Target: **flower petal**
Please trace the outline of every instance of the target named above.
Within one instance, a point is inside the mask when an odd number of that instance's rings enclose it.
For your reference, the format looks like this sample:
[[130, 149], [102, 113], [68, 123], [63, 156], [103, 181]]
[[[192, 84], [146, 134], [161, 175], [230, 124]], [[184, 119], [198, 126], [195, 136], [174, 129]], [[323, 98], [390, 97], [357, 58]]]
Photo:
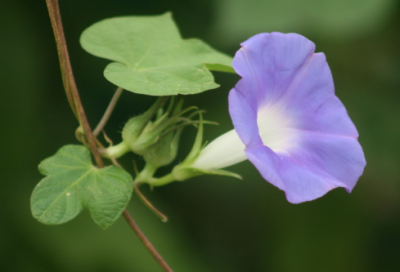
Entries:
[[365, 164], [364, 156], [360, 144], [353, 138], [349, 137], [327, 136], [308, 132], [300, 136], [301, 142], [298, 147], [284, 153], [280, 152], [274, 153], [272, 150], [265, 146], [258, 147], [246, 150], [247, 157], [255, 166], [264, 178], [277, 187], [285, 192], [289, 202], [294, 203], [299, 203], [312, 200], [322, 196], [332, 189], [339, 187], [344, 187], [350, 193], [363, 171]]
[[224, 168], [231, 165], [238, 163], [247, 159], [244, 151], [246, 146], [241, 142], [235, 130], [231, 130], [215, 139], [202, 150], [199, 156], [193, 164], [192, 167], [195, 168], [208, 170], [211, 169], [217, 169]]
[[[277, 107], [282, 111], [286, 113], [287, 118], [297, 120], [293, 123], [296, 128], [315, 131], [358, 137], [357, 131], [354, 125], [348, 116], [346, 109], [334, 93], [334, 88], [332, 76], [324, 54], [317, 53], [312, 55], [299, 73], [294, 78], [291, 85], [286, 89], [277, 103]], [[266, 88], [264, 92], [269, 92]]]
[[[262, 104], [266, 103], [275, 103], [289, 86], [296, 76], [315, 50], [315, 44], [298, 34], [267, 33], [263, 33], [254, 36], [241, 44], [242, 48], [237, 52], [232, 63], [235, 70], [242, 78], [242, 84], [254, 90], [251, 94], [247, 94], [246, 97], [250, 97], [255, 101]], [[265, 92], [266, 88], [269, 92]]]
[[257, 105], [253, 102], [252, 104], [243, 93], [251, 93], [251, 89], [245, 89], [242, 87], [240, 92], [235, 88], [230, 91], [228, 99], [229, 101], [229, 112], [234, 125], [236, 132], [241, 131], [238, 134], [242, 141], [246, 146], [255, 146], [263, 144], [259, 133], [257, 122]]
[[243, 77], [229, 94], [229, 111], [236, 131], [246, 147], [246, 155], [265, 179], [285, 192], [288, 200], [293, 203], [308, 201], [320, 197], [333, 188], [344, 187], [350, 192], [355, 185], [365, 166], [364, 154], [357, 140], [358, 134], [343, 105], [334, 93], [334, 87], [330, 69], [323, 53], [314, 53], [314, 44], [298, 34], [265, 33], [254, 36], [244, 43], [234, 58], [233, 65], [237, 73]]

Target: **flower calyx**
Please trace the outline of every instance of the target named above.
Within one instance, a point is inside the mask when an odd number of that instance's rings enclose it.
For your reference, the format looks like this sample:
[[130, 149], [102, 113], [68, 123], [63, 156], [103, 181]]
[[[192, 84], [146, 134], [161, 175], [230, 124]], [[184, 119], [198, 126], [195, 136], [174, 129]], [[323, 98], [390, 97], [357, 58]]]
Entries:
[[198, 130], [194, 144], [191, 151], [184, 161], [180, 164], [174, 167], [172, 171], [172, 175], [176, 181], [182, 181], [196, 176], [203, 175], [219, 175], [228, 176], [240, 179], [243, 179], [240, 175], [226, 170], [218, 169], [204, 169], [193, 167], [196, 161], [206, 144], [202, 145], [203, 131], [203, 123], [202, 114], [200, 113]]
[[166, 110], [163, 107], [169, 98], [167, 97], [160, 97], [146, 112], [130, 119], [125, 125], [122, 131], [122, 142], [117, 145], [107, 148], [107, 155], [111, 157], [118, 158], [130, 151], [135, 153], [144, 157], [146, 163], [151, 165], [156, 168], [170, 164], [175, 159], [177, 152], [179, 139], [184, 126], [195, 123], [196, 122], [191, 120], [192, 114], [188, 117], [184, 117], [185, 113], [198, 109], [195, 107], [189, 107], [182, 110], [183, 99], [175, 103], [175, 98], [172, 97]]

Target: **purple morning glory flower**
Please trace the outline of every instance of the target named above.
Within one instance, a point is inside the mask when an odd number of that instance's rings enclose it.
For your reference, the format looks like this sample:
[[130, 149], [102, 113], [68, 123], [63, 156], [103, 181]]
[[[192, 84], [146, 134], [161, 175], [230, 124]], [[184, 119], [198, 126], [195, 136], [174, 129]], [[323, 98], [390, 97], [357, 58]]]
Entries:
[[284, 191], [289, 202], [298, 203], [319, 198], [335, 187], [344, 187], [348, 192], [352, 190], [362, 173], [366, 163], [362, 149], [357, 140], [358, 134], [343, 105], [335, 95], [332, 75], [323, 53], [314, 53], [315, 44], [299, 34], [263, 33], [252, 37], [243, 43], [241, 48], [236, 54], [233, 61], [233, 67], [242, 78], [229, 94], [229, 110], [235, 129], [221, 136], [209, 144], [201, 153], [193, 167], [206, 169], [221, 168], [249, 159], [267, 181]]

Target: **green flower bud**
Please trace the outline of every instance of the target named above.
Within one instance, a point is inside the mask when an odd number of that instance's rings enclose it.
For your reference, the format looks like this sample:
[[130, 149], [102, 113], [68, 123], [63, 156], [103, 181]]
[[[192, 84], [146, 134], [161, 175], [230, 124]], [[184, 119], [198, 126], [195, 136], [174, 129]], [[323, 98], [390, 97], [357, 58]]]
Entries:
[[162, 138], [155, 144], [146, 149], [143, 155], [145, 162], [158, 167], [169, 165], [175, 158], [177, 153], [180, 136], [183, 129], [182, 127], [174, 132], [171, 132]]
[[195, 123], [191, 119], [193, 113], [187, 117], [183, 117], [184, 114], [197, 108], [192, 106], [181, 111], [183, 99], [174, 105], [174, 98], [171, 98], [169, 105], [164, 114], [163, 107], [168, 97], [160, 97], [157, 101], [150, 109], [143, 114], [130, 119], [125, 125], [122, 132], [122, 143], [107, 149], [108, 155], [117, 158], [130, 151], [143, 156], [147, 162], [159, 166], [163, 166], [172, 162], [176, 155], [178, 143], [181, 131], [184, 126]]
[[122, 132], [122, 137], [124, 144], [130, 148], [134, 152], [140, 155], [143, 155], [145, 150], [150, 146], [156, 143], [158, 139], [159, 135], [159, 130], [156, 129], [155, 126], [151, 120], [154, 116], [157, 111], [162, 108], [168, 98], [164, 97], [158, 99], [154, 105], [147, 111], [144, 114], [131, 118], [125, 125]]
[[[145, 170], [140, 173], [136, 182], [143, 183], [147, 183], [152, 186], [162, 186], [170, 183], [174, 181], [183, 181], [190, 178], [201, 175], [220, 175], [234, 177], [240, 179], [242, 178], [240, 176], [232, 172], [220, 169], [203, 169], [192, 166], [195, 165], [196, 161], [205, 146], [202, 145], [203, 123], [208, 121], [203, 121], [201, 112], [196, 112], [200, 115], [198, 130], [194, 144], [190, 152], [184, 161], [180, 164], [174, 167], [171, 173], [160, 178], [154, 178], [153, 175], [156, 168], [169, 164], [175, 158], [180, 135], [182, 127], [180, 128], [174, 133], [169, 132], [154, 145], [146, 150], [144, 157], [146, 161], [146, 165]], [[148, 171], [149, 168], [152, 171]]]

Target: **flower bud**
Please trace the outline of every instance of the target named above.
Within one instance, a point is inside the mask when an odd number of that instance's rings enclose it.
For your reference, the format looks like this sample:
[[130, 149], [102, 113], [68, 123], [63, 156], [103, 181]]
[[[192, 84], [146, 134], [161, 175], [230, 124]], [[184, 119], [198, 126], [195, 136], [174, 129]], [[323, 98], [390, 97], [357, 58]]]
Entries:
[[128, 146], [133, 152], [138, 154], [143, 155], [146, 149], [157, 142], [159, 135], [159, 130], [155, 129], [155, 124], [151, 120], [155, 114], [165, 103], [168, 98], [163, 97], [158, 99], [154, 105], [147, 111], [144, 114], [131, 118], [125, 125], [122, 132], [122, 137], [124, 144]]
[[163, 137], [155, 144], [146, 149], [144, 155], [143, 153], [144, 160], [148, 163], [158, 167], [169, 165], [175, 158], [177, 153], [180, 136], [183, 129], [182, 127], [174, 132], [169, 133]]
[[168, 98], [160, 98], [148, 111], [141, 115], [131, 118], [124, 127], [122, 133], [123, 142], [116, 146], [108, 148], [109, 155], [118, 154], [116, 155], [124, 154], [129, 150], [135, 153], [143, 156], [146, 162], [158, 167], [167, 165], [175, 159], [177, 151], [179, 138], [183, 127], [187, 125], [197, 123], [191, 119], [197, 112], [197, 111], [186, 117], [182, 116], [188, 112], [197, 109], [196, 107], [189, 107], [182, 110], [183, 99], [175, 104], [175, 99], [171, 98], [169, 105], [165, 112], [162, 108]]

